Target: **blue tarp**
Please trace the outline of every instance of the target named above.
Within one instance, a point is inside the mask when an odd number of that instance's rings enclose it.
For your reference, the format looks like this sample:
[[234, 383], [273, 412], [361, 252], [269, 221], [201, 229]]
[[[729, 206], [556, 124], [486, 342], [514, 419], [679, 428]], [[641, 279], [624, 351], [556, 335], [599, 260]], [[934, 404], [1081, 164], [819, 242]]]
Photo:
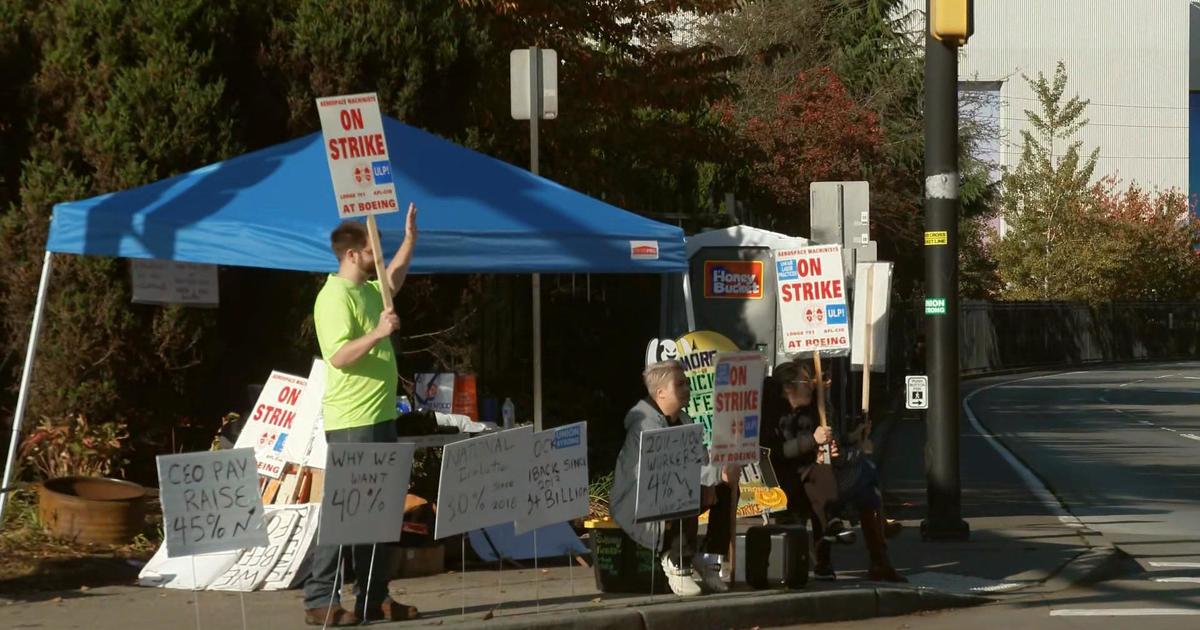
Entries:
[[[682, 230], [625, 211], [498, 160], [470, 150], [384, 116], [384, 127], [401, 208], [411, 201], [417, 203], [420, 238], [412, 266], [413, 273], [532, 272], [594, 273], [683, 272], [686, 268]], [[320, 132], [137, 188], [55, 205], [47, 246], [49, 252], [154, 259], [319, 272], [336, 270], [336, 262], [328, 246], [328, 233], [339, 221]], [[404, 236], [404, 212], [377, 216], [384, 250], [390, 256]], [[656, 241], [658, 259], [645, 259], [632, 255], [632, 241]]]

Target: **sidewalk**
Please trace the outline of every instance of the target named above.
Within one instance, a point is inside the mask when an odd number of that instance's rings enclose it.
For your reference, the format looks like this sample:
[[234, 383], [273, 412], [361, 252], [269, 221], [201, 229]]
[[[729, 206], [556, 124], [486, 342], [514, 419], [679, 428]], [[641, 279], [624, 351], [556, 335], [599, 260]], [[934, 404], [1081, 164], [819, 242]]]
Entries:
[[[882, 469], [888, 515], [903, 520], [907, 528], [889, 543], [893, 563], [913, 581], [908, 585], [885, 585], [862, 581], [867, 562], [862, 543], [835, 546], [834, 561], [840, 579], [833, 583], [811, 582], [806, 589], [794, 592], [737, 590], [728, 594], [684, 600], [662, 595], [654, 597], [598, 593], [591, 569], [559, 565], [541, 570], [484, 569], [394, 581], [391, 586], [394, 598], [420, 607], [424, 618], [403, 624], [374, 624], [388, 627], [589, 628], [747, 628], [807, 622], [841, 621], [979, 604], [997, 598], [1014, 597], [1082, 577], [1104, 563], [1107, 555], [1091, 548], [1086, 533], [1067, 526], [1034, 499], [1004, 461], [965, 424], [962, 441], [963, 509], [972, 529], [969, 542], [929, 543], [920, 540], [919, 523], [925, 512], [924, 422], [901, 418], [882, 428]], [[129, 627], [185, 629], [197, 626], [194, 593], [129, 586], [110, 586], [81, 591], [41, 594], [10, 601], [0, 592], [0, 627], [105, 630], [123, 630]], [[303, 628], [299, 591], [244, 594], [246, 628]], [[236, 594], [205, 592], [199, 593], [200, 628], [241, 628], [243, 599]]]

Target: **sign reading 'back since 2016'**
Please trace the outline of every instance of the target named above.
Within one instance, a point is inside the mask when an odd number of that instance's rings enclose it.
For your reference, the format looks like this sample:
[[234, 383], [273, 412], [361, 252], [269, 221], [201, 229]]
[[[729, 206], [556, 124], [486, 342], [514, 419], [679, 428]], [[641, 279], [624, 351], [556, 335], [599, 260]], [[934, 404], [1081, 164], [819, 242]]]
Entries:
[[166, 544], [169, 558], [267, 545], [268, 539], [263, 517], [263, 506], [258, 490], [258, 481], [253, 448], [240, 448], [228, 450], [157, 456], [157, 462]]
[[518, 535], [536, 528], [587, 516], [589, 508], [587, 443], [586, 423], [581, 422], [533, 434], [532, 457], [528, 462], [527, 495], [515, 524], [515, 531]]
[[764, 275], [762, 261], [719, 260], [704, 261], [704, 297], [711, 299], [761, 299], [763, 295]]
[[779, 312], [786, 352], [790, 354], [815, 352], [845, 351], [850, 349], [850, 334], [841, 246], [836, 244], [776, 251], [777, 280]]
[[648, 430], [641, 433], [635, 506], [635, 521], [639, 523], [667, 520], [699, 514], [701, 505], [701, 467], [704, 459], [703, 430], [701, 425], [693, 423], [674, 427]]
[[321, 122], [326, 155], [340, 217], [344, 219], [399, 211], [395, 190], [393, 175], [377, 97], [374, 93], [317, 98], [316, 103]]

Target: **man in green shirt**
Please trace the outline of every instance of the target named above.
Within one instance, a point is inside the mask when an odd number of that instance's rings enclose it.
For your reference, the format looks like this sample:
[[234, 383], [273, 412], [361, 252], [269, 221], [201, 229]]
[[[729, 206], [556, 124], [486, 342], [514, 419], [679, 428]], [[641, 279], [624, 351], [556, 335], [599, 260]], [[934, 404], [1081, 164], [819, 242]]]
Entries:
[[[379, 280], [368, 280], [375, 273], [374, 256], [366, 227], [358, 221], [344, 221], [331, 234], [331, 246], [339, 262], [338, 272], [329, 276], [314, 304], [314, 321], [321, 353], [326, 363], [326, 383], [322, 408], [327, 443], [397, 442], [395, 423], [398, 370], [390, 335], [401, 325], [394, 309], [385, 309]], [[354, 614], [340, 607], [340, 590], [335, 581], [340, 551], [338, 546], [319, 546], [315, 549], [311, 575], [305, 584], [305, 622], [311, 625], [347, 626], [360, 624], [360, 620], [400, 620], [416, 618], [417, 609], [397, 603], [389, 597], [387, 568], [391, 566], [386, 546], [356, 545], [346, 549], [352, 561], [356, 579], [356, 604]], [[415, 205], [409, 204], [404, 241], [386, 269], [393, 294], [405, 283], [417, 236]], [[378, 570], [371, 574], [372, 553]], [[364, 610], [364, 599], [372, 608]]]

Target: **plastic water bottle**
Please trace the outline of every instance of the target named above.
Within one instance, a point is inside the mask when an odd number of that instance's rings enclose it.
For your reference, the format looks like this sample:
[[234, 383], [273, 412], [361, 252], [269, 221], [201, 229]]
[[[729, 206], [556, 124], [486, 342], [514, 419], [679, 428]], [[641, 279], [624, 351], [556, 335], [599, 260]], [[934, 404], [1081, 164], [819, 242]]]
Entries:
[[398, 414], [403, 415], [411, 412], [412, 408], [407, 396], [400, 396], [397, 402], [396, 410]]
[[502, 420], [504, 429], [509, 429], [513, 427], [515, 423], [515, 408], [514, 404], [510, 398], [505, 398], [502, 408]]

